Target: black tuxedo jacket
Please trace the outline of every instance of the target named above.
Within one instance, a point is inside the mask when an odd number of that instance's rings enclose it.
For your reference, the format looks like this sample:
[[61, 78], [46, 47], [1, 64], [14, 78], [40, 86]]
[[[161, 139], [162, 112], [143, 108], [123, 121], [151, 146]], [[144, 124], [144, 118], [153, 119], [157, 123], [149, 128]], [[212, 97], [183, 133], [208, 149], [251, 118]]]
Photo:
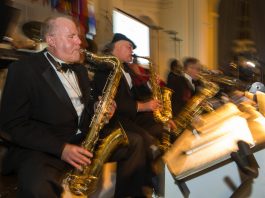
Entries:
[[[137, 113], [137, 102], [135, 99], [133, 91], [130, 88], [123, 74], [122, 75], [115, 98], [115, 99], [117, 106], [116, 112], [111, 120], [111, 125], [115, 125], [118, 120], [119, 120], [122, 125], [126, 128], [126, 126], [130, 125], [135, 118]], [[107, 79], [111, 71], [109, 70], [101, 70], [96, 72], [93, 81], [93, 94], [94, 98], [96, 98], [101, 95]]]
[[75, 71], [83, 97], [85, 107], [81, 117], [80, 123], [78, 126], [78, 116], [67, 93], [55, 71], [46, 58], [43, 52], [25, 58], [25, 59], [12, 64], [8, 69], [8, 74], [2, 98], [0, 116], [1, 129], [9, 136], [10, 140], [14, 145], [10, 150], [7, 156], [7, 166], [12, 166], [12, 163], [19, 163], [20, 157], [12, 158], [12, 151], [25, 150], [25, 149], [34, 150], [47, 153], [56, 156], [60, 158], [65, 143], [73, 141], [76, 137], [76, 132], [78, 128], [83, 132], [79, 136], [81, 140], [88, 128], [91, 116], [90, 83], [88, 78], [86, 69], [80, 65], [75, 65]]
[[195, 91], [190, 83], [184, 76], [175, 74], [172, 72], [170, 72], [168, 76], [167, 83], [167, 87], [173, 90], [174, 91], [172, 95], [172, 106], [173, 116], [176, 116], [181, 110], [187, 102], [196, 92], [196, 88], [195, 87]]
[[[115, 99], [117, 106], [116, 112], [113, 117], [110, 121], [109, 127], [117, 124], [118, 120], [121, 123], [126, 132], [131, 132], [140, 134], [144, 139], [147, 145], [151, 144], [155, 141], [154, 137], [159, 139], [162, 133], [163, 127], [160, 123], [156, 123], [153, 117], [153, 112], [143, 112], [137, 113], [137, 105], [138, 97], [135, 93], [134, 87], [130, 88], [124, 75], [122, 75], [118, 89]], [[105, 85], [106, 79], [111, 71], [97, 71], [94, 77], [94, 85], [93, 83], [94, 91], [94, 96], [96, 97], [100, 96]], [[128, 67], [125, 64], [124, 67]]]

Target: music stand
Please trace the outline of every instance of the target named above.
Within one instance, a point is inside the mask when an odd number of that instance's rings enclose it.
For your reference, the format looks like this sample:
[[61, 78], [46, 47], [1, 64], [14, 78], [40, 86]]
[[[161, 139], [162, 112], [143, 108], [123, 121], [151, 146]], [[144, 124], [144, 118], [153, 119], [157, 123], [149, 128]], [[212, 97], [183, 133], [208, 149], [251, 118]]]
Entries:
[[175, 35], [177, 35], [179, 33], [173, 30], [166, 30], [165, 32], [170, 35], [170, 39], [172, 39], [174, 44], [174, 54], [175, 58], [177, 58], [176, 56], [177, 52], [175, 51], [177, 51], [176, 46], [176, 44], [177, 42], [179, 47], [178, 52], [178, 59], [180, 59], [180, 55], [181, 55], [180, 53], [181, 47], [180, 48], [181, 41], [184, 41]]

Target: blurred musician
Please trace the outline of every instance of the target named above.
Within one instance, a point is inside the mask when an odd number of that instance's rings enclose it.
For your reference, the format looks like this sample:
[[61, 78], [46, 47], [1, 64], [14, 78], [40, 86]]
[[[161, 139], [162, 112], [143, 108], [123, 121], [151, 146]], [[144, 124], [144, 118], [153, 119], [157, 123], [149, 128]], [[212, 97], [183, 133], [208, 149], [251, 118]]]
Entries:
[[183, 62], [183, 70], [184, 68], [183, 74], [177, 73], [173, 72], [172, 70], [168, 76], [167, 82], [167, 86], [174, 91], [173, 95], [172, 96], [172, 106], [173, 116], [175, 116], [180, 112], [182, 108], [187, 102], [196, 92], [199, 86], [198, 77], [199, 74], [201, 69], [201, 65], [198, 59], [191, 57], [187, 57]]
[[132, 88], [133, 92], [137, 99], [143, 101], [151, 98], [152, 94], [152, 90], [151, 92], [149, 85], [148, 87], [149, 76], [149, 72], [148, 69], [143, 68], [138, 62], [137, 58], [135, 56], [132, 63], [128, 64], [129, 69], [130, 68], [132, 80], [133, 87]]
[[[114, 116], [121, 123], [127, 134], [132, 134], [138, 138], [144, 145], [144, 149], [142, 149], [141, 155], [146, 157], [146, 160], [142, 160], [143, 169], [139, 169], [139, 174], [134, 174], [133, 177], [127, 174], [126, 175], [127, 169], [123, 170], [127, 178], [119, 178], [117, 175], [115, 197], [122, 197], [131, 196], [144, 197], [145, 193], [141, 188], [148, 187], [154, 188], [152, 181], [153, 174], [151, 168], [151, 162], [156, 156], [156, 150], [152, 149], [156, 146], [157, 139], [160, 138], [163, 130], [163, 126], [156, 122], [154, 120], [152, 112], [155, 109], [160, 107], [159, 101], [155, 100], [140, 101], [135, 94], [134, 80], [134, 75], [136, 75], [132, 69], [128, 66], [132, 59], [132, 52], [136, 47], [133, 41], [132, 41], [123, 34], [116, 33], [111, 42], [105, 46], [103, 53], [116, 56], [123, 64], [122, 76], [115, 100], [117, 105], [117, 110]], [[104, 85], [103, 83], [109, 74], [109, 71], [96, 71], [94, 78], [94, 98], [101, 94]], [[134, 163], [140, 162], [136, 157]], [[143, 81], [139, 84], [146, 84]], [[118, 172], [120, 169], [119, 164], [118, 166]], [[114, 121], [113, 118], [110, 122]]]
[[[127, 65], [130, 68], [132, 80], [133, 87], [132, 88], [136, 98], [137, 98], [137, 100], [143, 101], [150, 100], [152, 96], [152, 92], [151, 87], [149, 83], [150, 73], [149, 68], [145, 68], [143, 65], [139, 64], [138, 60], [137, 55], [134, 54], [133, 57], [133, 62]], [[165, 86], [165, 83], [158, 75], [157, 78], [158, 83], [161, 87]]]
[[170, 62], [170, 71], [168, 75], [168, 78], [171, 78], [171, 76], [178, 75], [182, 75], [183, 73], [183, 67], [180, 62], [180, 61], [176, 59], [172, 59]]

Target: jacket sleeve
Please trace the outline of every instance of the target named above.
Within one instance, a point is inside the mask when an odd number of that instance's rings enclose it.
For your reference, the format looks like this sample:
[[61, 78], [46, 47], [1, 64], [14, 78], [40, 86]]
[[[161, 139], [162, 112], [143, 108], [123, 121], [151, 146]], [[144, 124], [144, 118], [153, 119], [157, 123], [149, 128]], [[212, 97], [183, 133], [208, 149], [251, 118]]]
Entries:
[[[9, 66], [7, 78], [4, 89], [1, 102], [0, 115], [0, 121], [1, 129], [10, 137], [10, 141], [18, 146], [30, 149], [49, 153], [60, 157], [64, 146], [64, 141], [56, 137], [51, 133], [51, 129], [46, 126], [44, 122], [36, 119], [32, 118], [33, 109], [38, 109], [35, 103], [33, 105], [34, 95], [33, 86], [35, 82], [32, 80], [33, 74], [29, 67], [27, 67], [27, 63], [23, 63], [19, 62]], [[41, 106], [41, 103], [37, 104]]]

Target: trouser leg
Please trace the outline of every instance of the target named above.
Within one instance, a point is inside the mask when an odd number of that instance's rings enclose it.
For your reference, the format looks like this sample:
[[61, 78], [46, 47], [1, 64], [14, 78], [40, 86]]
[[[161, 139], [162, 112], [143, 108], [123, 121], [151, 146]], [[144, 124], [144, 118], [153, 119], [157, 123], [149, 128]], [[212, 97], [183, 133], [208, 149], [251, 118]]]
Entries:
[[64, 162], [59, 159], [57, 159], [52, 156], [41, 153], [36, 152], [28, 158], [24, 160], [21, 166], [19, 167], [18, 172], [19, 188], [17, 196], [19, 198], [57, 198], [61, 197], [61, 192], [62, 194], [63, 189], [61, 185], [61, 180], [66, 167], [68, 167]]
[[[143, 139], [140, 135], [135, 133], [127, 132], [127, 134], [129, 141], [129, 145], [126, 149], [124, 148], [119, 149], [114, 155], [115, 158], [118, 159], [117, 170], [117, 175], [115, 193], [115, 198], [123, 198], [127, 196], [143, 196], [142, 188], [144, 184], [144, 180], [146, 167], [146, 154]], [[122, 159], [124, 155], [128, 157], [126, 159], [120, 160], [118, 158]]]

